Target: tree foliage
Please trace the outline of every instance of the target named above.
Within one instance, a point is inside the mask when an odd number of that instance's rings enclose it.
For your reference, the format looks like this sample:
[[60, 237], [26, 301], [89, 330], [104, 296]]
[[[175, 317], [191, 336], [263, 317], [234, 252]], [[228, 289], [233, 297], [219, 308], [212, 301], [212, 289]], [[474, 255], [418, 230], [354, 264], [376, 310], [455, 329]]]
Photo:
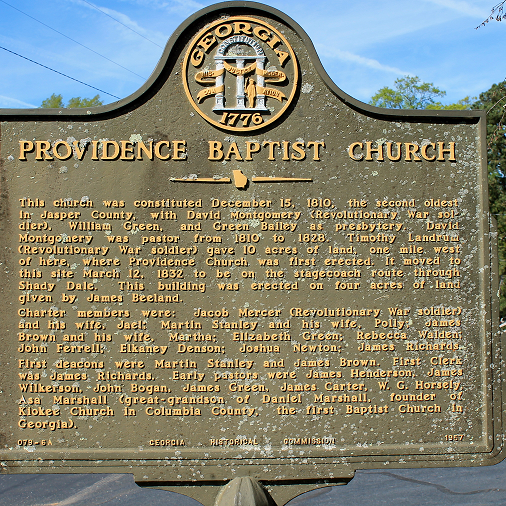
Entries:
[[41, 105], [41, 108], [63, 108], [65, 107], [62, 96], [61, 94], [57, 95], [53, 93], [51, 96], [44, 100], [43, 101]]
[[445, 105], [439, 102], [436, 102], [427, 106], [426, 109], [453, 110], [465, 110], [472, 109], [472, 101], [476, 99], [476, 97], [471, 97], [467, 96], [454, 103]]
[[446, 92], [436, 87], [431, 83], [424, 82], [417, 76], [405, 76], [394, 81], [394, 89], [387, 87], [382, 87], [371, 99], [370, 104], [379, 107], [397, 109], [469, 109], [471, 104], [471, 99], [467, 97], [453, 104], [444, 105], [436, 99], [446, 96]]
[[506, 317], [506, 127], [505, 123], [506, 117], [506, 80], [494, 85], [488, 90], [480, 94], [479, 99], [472, 105], [472, 109], [485, 109], [487, 113], [487, 151], [490, 212], [496, 218], [498, 227], [498, 243], [499, 273], [501, 281], [500, 294], [501, 316]]
[[[435, 99], [445, 96], [445, 92], [435, 87], [430, 83], [424, 83], [417, 77], [407, 76], [396, 80], [394, 84], [395, 90], [385, 87], [379, 90], [372, 98], [370, 103], [379, 107], [411, 109], [482, 109], [487, 110], [487, 147], [489, 206], [491, 214], [496, 218], [498, 229], [498, 244], [499, 274], [501, 278], [500, 295], [500, 313], [502, 318], [506, 317], [506, 81], [493, 85], [488, 91], [481, 93], [478, 100], [467, 97], [453, 104], [444, 105]], [[502, 7], [506, 0], [497, 6]]]
[[65, 106], [61, 93], [57, 95], [53, 93], [53, 94], [42, 102], [41, 108], [86, 108], [98, 106], [103, 105], [103, 102], [98, 94], [91, 98], [72, 97]]

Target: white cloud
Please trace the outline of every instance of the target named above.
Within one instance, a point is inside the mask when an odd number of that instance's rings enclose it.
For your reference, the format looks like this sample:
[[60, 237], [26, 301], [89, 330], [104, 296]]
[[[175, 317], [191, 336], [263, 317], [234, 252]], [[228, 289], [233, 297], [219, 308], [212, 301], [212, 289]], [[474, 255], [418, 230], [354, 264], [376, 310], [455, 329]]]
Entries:
[[340, 60], [353, 62], [371, 68], [404, 76], [405, 75], [413, 75], [411, 72], [387, 65], [381, 63], [377, 60], [365, 57], [346, 51], [334, 48], [330, 52], [327, 47], [317, 47], [318, 52], [327, 57], [336, 58], [340, 59]]
[[176, 0], [176, 2], [182, 6], [193, 9], [201, 9], [205, 6], [193, 0]]
[[[483, 9], [479, 7], [475, 6], [464, 0], [425, 0], [425, 1], [450, 9], [454, 10], [462, 14], [467, 16], [481, 18], [486, 18], [490, 14], [490, 10]], [[492, 1], [490, 6], [492, 8]]]
[[128, 3], [146, 6], [150, 9], [158, 9], [170, 12], [177, 12], [185, 16], [190, 14], [205, 7], [208, 3], [203, 4], [193, 0], [173, 0], [169, 1], [157, 0], [121, 0]]
[[38, 106], [10, 97], [0, 95], [0, 107], [11, 108], [15, 106], [21, 106], [27, 108], [37, 108]]
[[101, 6], [97, 6], [100, 10], [119, 21], [128, 27], [136, 31], [141, 32], [146, 32], [143, 34], [149, 33], [142, 27], [138, 23], [133, 20], [127, 15], [121, 12]]
[[[93, 9], [97, 13], [97, 9], [103, 12], [105, 15], [110, 16], [110, 21], [116, 20], [120, 25], [122, 24], [149, 40], [155, 43], [163, 48], [168, 38], [166, 34], [155, 33], [152, 29], [147, 30], [140, 25], [129, 16], [119, 11], [115, 10], [89, 2], [85, 2], [81, 0], [71, 0], [72, 2], [89, 9]], [[154, 8], [152, 4], [150, 8]]]

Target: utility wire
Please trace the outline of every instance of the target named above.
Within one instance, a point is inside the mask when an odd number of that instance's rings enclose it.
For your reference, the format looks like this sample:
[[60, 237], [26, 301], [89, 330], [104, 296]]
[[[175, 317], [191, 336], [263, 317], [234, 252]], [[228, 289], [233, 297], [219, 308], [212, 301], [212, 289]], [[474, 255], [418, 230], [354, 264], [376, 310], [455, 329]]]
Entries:
[[101, 54], [85, 45], [81, 43], [52, 27], [48, 25], [36, 18], [24, 12], [3, 0], [0, 0], [3, 3], [16, 10], [24, 15], [46, 27], [55, 32], [90, 51], [99, 56], [137, 76], [146, 81], [146, 78], [136, 73], [120, 64]]
[[133, 29], [107, 13], [98, 7], [91, 3], [86, 0], [80, 0], [83, 2], [87, 4], [93, 8], [99, 11], [105, 15], [109, 17], [115, 21], [133, 32], [160, 48], [163, 49], [163, 47]]
[[0, 48], [6, 51], [22, 58], [54, 72], [75, 81], [79, 83], [89, 87], [119, 100], [121, 98], [102, 90], [70, 76], [44, 65], [26, 57], [8, 49], [4, 47], [0, 46]]

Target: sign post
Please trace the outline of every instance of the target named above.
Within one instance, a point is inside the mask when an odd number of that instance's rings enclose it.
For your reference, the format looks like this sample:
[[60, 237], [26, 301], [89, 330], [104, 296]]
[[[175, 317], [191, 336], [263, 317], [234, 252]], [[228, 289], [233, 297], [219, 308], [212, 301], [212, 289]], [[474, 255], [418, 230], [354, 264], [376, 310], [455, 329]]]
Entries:
[[496, 272], [488, 211], [485, 116], [481, 111], [389, 111], [364, 105], [339, 90], [325, 73], [305, 32], [283, 13], [260, 4], [232, 1], [207, 8], [187, 20], [173, 35], [154, 74], [137, 93], [111, 105], [86, 110], [1, 110], [1, 343], [1, 463], [6, 473], [132, 472], [138, 484], [182, 492], [210, 506], [225, 483], [218, 504], [249, 486], [253, 505], [260, 502], [261, 482], [279, 505], [309, 489], [350, 481], [356, 469], [490, 465], [503, 459], [501, 366], [503, 353], [498, 327]]

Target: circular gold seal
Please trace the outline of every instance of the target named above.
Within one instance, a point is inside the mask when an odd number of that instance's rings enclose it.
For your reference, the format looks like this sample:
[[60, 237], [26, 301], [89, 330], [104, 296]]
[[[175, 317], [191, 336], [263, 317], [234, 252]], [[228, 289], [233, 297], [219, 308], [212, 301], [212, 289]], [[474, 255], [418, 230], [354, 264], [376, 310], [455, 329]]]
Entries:
[[272, 123], [286, 111], [296, 92], [298, 79], [298, 69], [295, 54], [285, 37], [276, 29], [262, 20], [244, 16], [235, 16], [215, 21], [207, 26], [194, 37], [185, 55], [183, 67], [183, 81], [186, 93], [191, 104], [202, 117], [215, 126], [229, 131], [244, 132], [256, 130]]

